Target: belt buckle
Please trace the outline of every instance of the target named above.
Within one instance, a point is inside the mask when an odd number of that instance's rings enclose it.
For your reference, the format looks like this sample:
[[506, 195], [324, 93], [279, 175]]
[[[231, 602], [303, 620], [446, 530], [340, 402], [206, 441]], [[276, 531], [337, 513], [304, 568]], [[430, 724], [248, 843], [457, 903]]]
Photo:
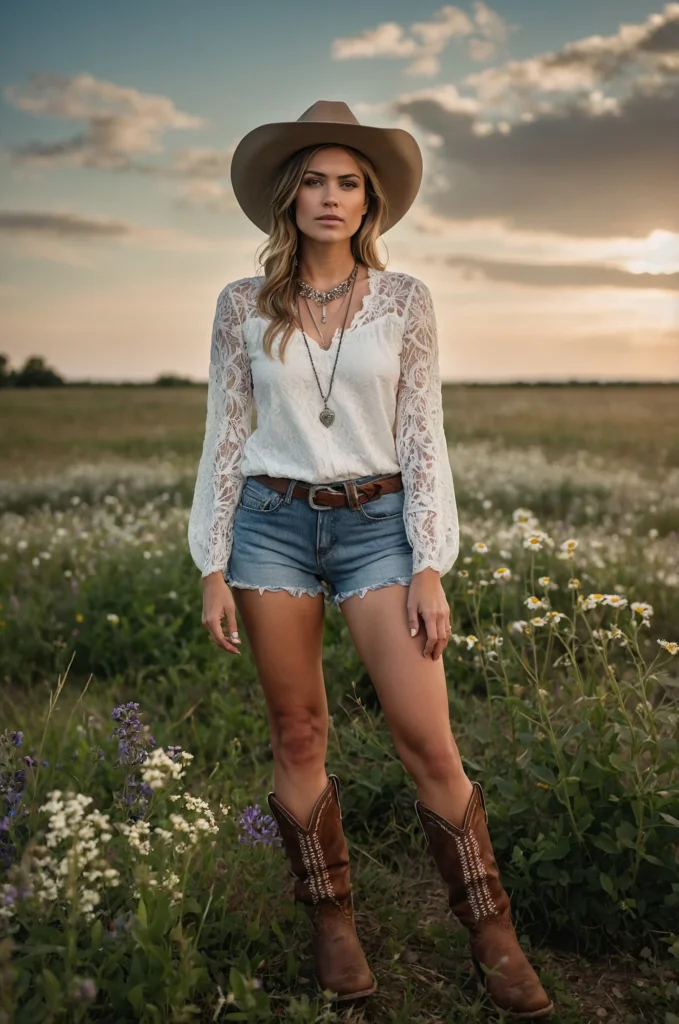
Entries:
[[318, 490], [329, 490], [339, 494], [338, 490], [330, 485], [310, 485], [309, 488], [308, 499], [308, 503], [312, 509], [319, 510], [325, 510], [334, 506], [324, 505], [319, 505], [315, 504], [313, 499], [315, 494]]

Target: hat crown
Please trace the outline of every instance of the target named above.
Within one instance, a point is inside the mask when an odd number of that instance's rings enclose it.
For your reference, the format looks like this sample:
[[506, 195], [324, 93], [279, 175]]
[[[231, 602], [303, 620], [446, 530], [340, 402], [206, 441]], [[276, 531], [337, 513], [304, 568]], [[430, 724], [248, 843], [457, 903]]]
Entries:
[[300, 122], [319, 122], [344, 123], [356, 125], [360, 123], [350, 109], [346, 103], [339, 101], [331, 101], [319, 100], [306, 110], [297, 120]]

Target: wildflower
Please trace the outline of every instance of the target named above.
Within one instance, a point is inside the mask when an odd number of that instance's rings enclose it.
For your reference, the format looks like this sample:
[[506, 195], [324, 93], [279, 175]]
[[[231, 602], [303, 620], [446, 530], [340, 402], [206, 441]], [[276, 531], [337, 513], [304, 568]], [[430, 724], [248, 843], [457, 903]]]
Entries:
[[114, 613], [109, 613], [106, 617], [107, 621], [113, 624], [119, 624], [120, 620], [118, 615]]
[[118, 740], [119, 759], [115, 763], [115, 768], [122, 764], [131, 765], [144, 763], [148, 756], [146, 747], [155, 747], [156, 741], [148, 732], [142, 724], [137, 714], [140, 705], [134, 701], [114, 708], [111, 717], [117, 723], [110, 738]]
[[536, 551], [542, 551], [542, 538], [538, 535], [532, 534], [524, 540], [523, 544], [524, 548]]
[[581, 585], [579, 578], [572, 578], [567, 582], [568, 589], [575, 590], [579, 589]]
[[627, 599], [622, 597], [617, 594], [606, 594], [603, 603], [611, 607], [618, 608], [624, 608], [628, 603]]
[[183, 764], [192, 759], [193, 755], [185, 751], [181, 753], [180, 760], [175, 761], [161, 748], [157, 748], [150, 754], [142, 771], [143, 781], [153, 790], [159, 789], [167, 782], [181, 779], [184, 775]]
[[79, 623], [81, 623], [84, 621], [84, 617], [82, 613], [77, 613], [75, 617], [75, 621]]
[[539, 598], [535, 596], [530, 596], [525, 599], [524, 603], [528, 608], [532, 609], [547, 608], [548, 606], [545, 600]]
[[538, 688], [538, 693], [541, 697], [545, 698], [549, 696], [549, 695], [548, 691], [542, 688]]
[[530, 620], [532, 625], [536, 627], [540, 627], [545, 626], [547, 622], [546, 618], [542, 617], [535, 617]]
[[545, 620], [555, 625], [556, 625], [565, 617], [563, 614], [556, 611], [549, 611], [544, 616]]
[[467, 644], [467, 648], [470, 650], [479, 643], [478, 639], [475, 635], [471, 634], [465, 637], [465, 641]]
[[579, 545], [579, 543], [576, 539], [570, 538], [563, 542], [560, 546], [560, 550], [566, 554], [567, 556], [572, 557], [576, 549]]
[[548, 587], [551, 581], [549, 576], [543, 576], [538, 579], [538, 584], [542, 587]]
[[263, 814], [258, 804], [246, 808], [239, 820], [242, 832], [239, 836], [239, 842], [255, 846], [259, 843], [267, 846], [281, 842], [281, 838], [278, 834], [277, 826], [272, 816]]
[[578, 596], [578, 605], [584, 610], [591, 610], [604, 601], [605, 595], [598, 593], [591, 593], [585, 599], [582, 594]]
[[458, 575], [461, 577], [466, 578], [469, 576], [469, 571], [465, 569], [462, 569], [458, 571]]
[[633, 602], [630, 606], [630, 610], [641, 615], [645, 618], [647, 618], [653, 615], [653, 606], [646, 602]]
[[473, 544], [473, 549], [478, 553], [487, 553], [489, 549], [485, 543], [481, 541], [478, 541]]
[[500, 567], [494, 571], [493, 576], [496, 579], [500, 580], [507, 581], [511, 579], [512, 574], [510, 569], [506, 567]]
[[656, 642], [667, 651], [671, 655], [676, 655], [679, 651], [679, 644], [675, 642], [670, 642], [664, 639], [660, 639]]
[[515, 523], [527, 523], [534, 519], [531, 509], [519, 508], [513, 511], [512, 518]]
[[509, 628], [511, 632], [524, 633], [529, 623], [525, 620], [516, 620], [511, 623]]

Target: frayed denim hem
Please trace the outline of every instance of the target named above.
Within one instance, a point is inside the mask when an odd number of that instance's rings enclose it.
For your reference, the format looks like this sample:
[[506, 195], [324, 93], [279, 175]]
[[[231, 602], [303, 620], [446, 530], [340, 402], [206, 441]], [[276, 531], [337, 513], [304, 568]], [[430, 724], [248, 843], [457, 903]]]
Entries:
[[335, 607], [339, 607], [339, 604], [350, 597], [358, 595], [362, 599], [368, 591], [372, 591], [389, 585], [398, 584], [409, 586], [413, 576], [407, 577], [398, 577], [386, 580], [379, 583], [355, 590], [337, 594], [331, 600]]
[[279, 586], [271, 586], [267, 585], [263, 586], [253, 585], [244, 583], [234, 580], [230, 581], [226, 578], [227, 585], [243, 589], [254, 590], [258, 590], [261, 594], [265, 591], [285, 591], [296, 597], [304, 595], [315, 596], [320, 593], [324, 592], [324, 588], [309, 589]]

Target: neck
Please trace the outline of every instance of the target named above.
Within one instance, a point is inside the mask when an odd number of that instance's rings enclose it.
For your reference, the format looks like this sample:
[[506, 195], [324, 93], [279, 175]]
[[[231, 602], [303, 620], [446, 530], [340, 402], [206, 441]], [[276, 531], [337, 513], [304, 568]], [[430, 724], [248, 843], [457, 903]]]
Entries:
[[329, 290], [348, 278], [354, 266], [355, 261], [350, 249], [346, 245], [332, 246], [325, 244], [315, 245], [312, 240], [306, 239], [298, 254], [297, 276], [314, 288], [321, 292]]

